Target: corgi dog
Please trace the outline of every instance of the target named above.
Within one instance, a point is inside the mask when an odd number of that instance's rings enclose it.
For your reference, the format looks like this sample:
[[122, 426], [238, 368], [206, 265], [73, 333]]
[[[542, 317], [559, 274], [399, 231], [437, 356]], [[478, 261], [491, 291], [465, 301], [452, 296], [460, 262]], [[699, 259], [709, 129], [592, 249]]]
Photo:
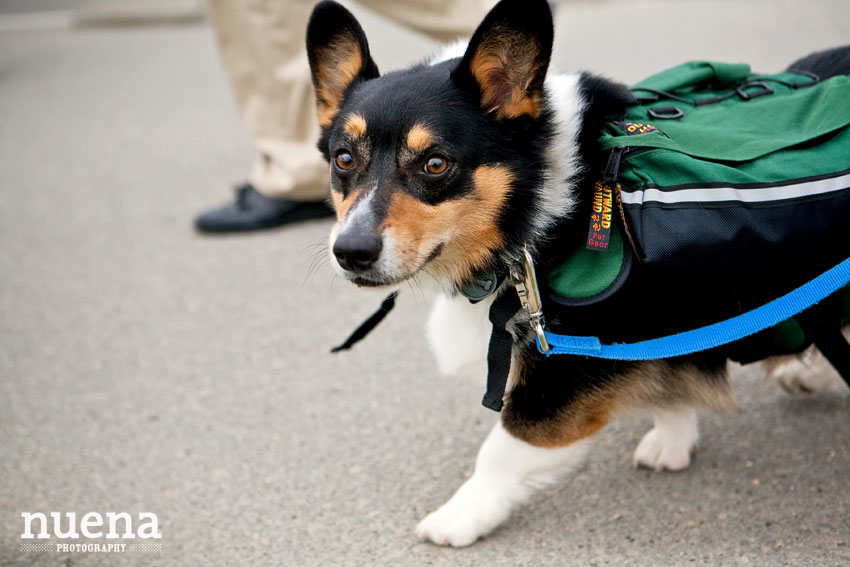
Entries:
[[[403, 71], [381, 75], [370, 54], [366, 36], [352, 13], [333, 1], [316, 5], [307, 29], [307, 51], [315, 89], [321, 136], [317, 145], [329, 163], [331, 198], [337, 217], [329, 238], [330, 261], [339, 275], [360, 287], [391, 287], [414, 278], [439, 290], [427, 333], [443, 372], [485, 372], [491, 325], [487, 314], [496, 296], [515, 292], [509, 273], [528, 251], [540, 270], [564, 256], [562, 252], [585, 242], [594, 184], [605, 167], [608, 155], [596, 146], [601, 125], [623, 113], [634, 97], [627, 87], [589, 73], [559, 74], [548, 71], [553, 42], [553, 20], [546, 0], [503, 0], [486, 16], [468, 43], [454, 44], [432, 60]], [[651, 411], [655, 426], [643, 437], [634, 454], [634, 464], [673, 472], [688, 467], [698, 439], [697, 409], [723, 410], [735, 406], [725, 370], [728, 353], [722, 348], [668, 360], [628, 362], [540, 354], [527, 316], [521, 311], [507, 325], [513, 341], [508, 382], [499, 421], [481, 446], [472, 476], [443, 505], [423, 519], [416, 529], [418, 536], [441, 545], [466, 546], [491, 532], [528, 498], [580, 464], [593, 437], [619, 412], [635, 408]], [[683, 328], [681, 313], [688, 312], [691, 321], [716, 320], [720, 307], [711, 300], [718, 286], [728, 286], [729, 274], [707, 275], [696, 270], [666, 273], [636, 264], [627, 286], [617, 296], [571, 313], [569, 322], [612, 343], [669, 334]], [[484, 271], [505, 275], [496, 293], [474, 304], [457, 291]], [[798, 62], [796, 68], [816, 68], [821, 75], [850, 71], [850, 56], [813, 57]], [[648, 301], [661, 288], [664, 299]]]

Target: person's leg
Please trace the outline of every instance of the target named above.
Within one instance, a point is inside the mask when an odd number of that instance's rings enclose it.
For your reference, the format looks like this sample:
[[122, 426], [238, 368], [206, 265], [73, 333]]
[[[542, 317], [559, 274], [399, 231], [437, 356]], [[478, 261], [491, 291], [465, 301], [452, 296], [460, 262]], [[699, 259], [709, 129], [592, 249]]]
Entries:
[[442, 42], [449, 42], [458, 38], [470, 36], [489, 10], [496, 4], [496, 0], [467, 0], [460, 2], [453, 0], [357, 0], [362, 4], [388, 18]]
[[221, 60], [226, 70], [242, 122], [254, 142], [257, 153], [247, 184], [239, 188], [236, 201], [200, 215], [195, 223], [199, 229], [212, 232], [226, 232], [267, 228], [289, 222], [331, 214], [324, 201], [327, 193], [327, 165], [315, 146], [319, 131], [314, 116], [314, 99], [304, 44], [304, 29], [314, 2], [310, 0], [292, 0], [276, 2], [261, 2], [245, 0], [209, 0], [209, 11], [217, 36]]

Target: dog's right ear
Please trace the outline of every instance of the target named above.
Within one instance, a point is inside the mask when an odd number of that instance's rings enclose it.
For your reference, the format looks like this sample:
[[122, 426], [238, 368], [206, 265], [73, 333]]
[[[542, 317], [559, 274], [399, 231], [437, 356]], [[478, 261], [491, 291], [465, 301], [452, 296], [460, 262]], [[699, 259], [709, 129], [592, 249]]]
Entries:
[[554, 35], [551, 11], [546, 0], [501, 0], [487, 15], [472, 37], [463, 59], [453, 74], [454, 80], [462, 87], [478, 95], [483, 110], [494, 115], [497, 120], [511, 119], [526, 115], [536, 119], [542, 111], [543, 86], [551, 55]]
[[306, 39], [308, 57], [317, 98], [317, 109], [319, 124], [324, 128], [330, 125], [338, 112], [346, 92], [356, 81], [372, 79], [379, 76], [378, 68], [370, 56], [367, 40], [361, 26], [350, 12], [338, 3], [326, 0], [315, 7], [308, 23]]

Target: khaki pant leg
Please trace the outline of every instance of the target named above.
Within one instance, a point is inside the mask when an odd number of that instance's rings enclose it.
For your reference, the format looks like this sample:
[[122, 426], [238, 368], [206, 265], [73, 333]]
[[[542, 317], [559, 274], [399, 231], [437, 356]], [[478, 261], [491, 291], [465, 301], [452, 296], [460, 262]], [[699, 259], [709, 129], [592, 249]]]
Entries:
[[270, 197], [300, 200], [316, 200], [325, 198], [327, 191], [327, 166], [315, 146], [319, 133], [315, 115], [315, 104], [304, 42], [306, 24], [315, 1], [309, 0], [209, 0], [210, 15], [217, 35], [221, 59], [226, 69], [236, 101], [239, 114], [258, 151], [249, 180], [260, 192]]
[[402, 24], [427, 35], [437, 40], [445, 42], [471, 35], [489, 10], [495, 5], [497, 0], [358, 0], [358, 2], [379, 13]]

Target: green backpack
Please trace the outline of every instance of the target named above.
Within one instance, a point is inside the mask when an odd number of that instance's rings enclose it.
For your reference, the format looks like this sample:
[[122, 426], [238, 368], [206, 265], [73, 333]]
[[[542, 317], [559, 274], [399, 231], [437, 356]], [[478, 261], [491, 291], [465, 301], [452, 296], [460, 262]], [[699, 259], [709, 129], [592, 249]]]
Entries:
[[[652, 76], [631, 87], [637, 101], [622, 118], [605, 124], [599, 139], [602, 149], [611, 151], [603, 182], [605, 212], [611, 210], [610, 225], [603, 231], [592, 220], [587, 243], [544, 276], [555, 303], [563, 307], [592, 304], [613, 295], [625, 281], [634, 261], [668, 270], [691, 269], [735, 270], [736, 266], [771, 265], [793, 257], [822, 258], [824, 271], [838, 259], [850, 258], [850, 76], [838, 76], [823, 80], [807, 73], [752, 74], [749, 65], [692, 61]], [[795, 351], [809, 343], [797, 322], [792, 319], [766, 332], [777, 353]], [[845, 322], [850, 322], [850, 294], [845, 306]]]
[[693, 61], [648, 78], [632, 88], [640, 103], [631, 107], [623, 120], [607, 124], [599, 140], [603, 150], [612, 150], [607, 176], [621, 185], [620, 197], [627, 227], [642, 261], [651, 264], [687, 266], [709, 262], [750, 262], [754, 256], [767, 255], [768, 262], [791, 243], [807, 252], [822, 246], [831, 231], [829, 225], [850, 217], [836, 214], [835, 207], [847, 214], [850, 201], [850, 76], [837, 76], [821, 81], [811, 75], [789, 72], [771, 75], [752, 75], [749, 66]]
[[611, 150], [605, 180], [614, 190], [614, 213], [622, 222], [613, 222], [605, 244], [606, 254], [598, 254], [599, 246], [591, 242], [548, 275], [549, 284], [564, 297], [593, 297], [608, 288], [621, 273], [629, 248], [643, 264], [674, 269], [720, 267], [727, 269], [757, 261], [771, 263], [796, 254], [817, 254], [826, 247], [843, 246], [850, 255], [850, 76], [837, 76], [822, 81], [810, 74], [790, 72], [769, 75], [751, 74], [749, 65], [691, 61], [648, 78], [631, 88], [638, 100], [621, 119], [607, 123], [598, 139], [603, 150]]

